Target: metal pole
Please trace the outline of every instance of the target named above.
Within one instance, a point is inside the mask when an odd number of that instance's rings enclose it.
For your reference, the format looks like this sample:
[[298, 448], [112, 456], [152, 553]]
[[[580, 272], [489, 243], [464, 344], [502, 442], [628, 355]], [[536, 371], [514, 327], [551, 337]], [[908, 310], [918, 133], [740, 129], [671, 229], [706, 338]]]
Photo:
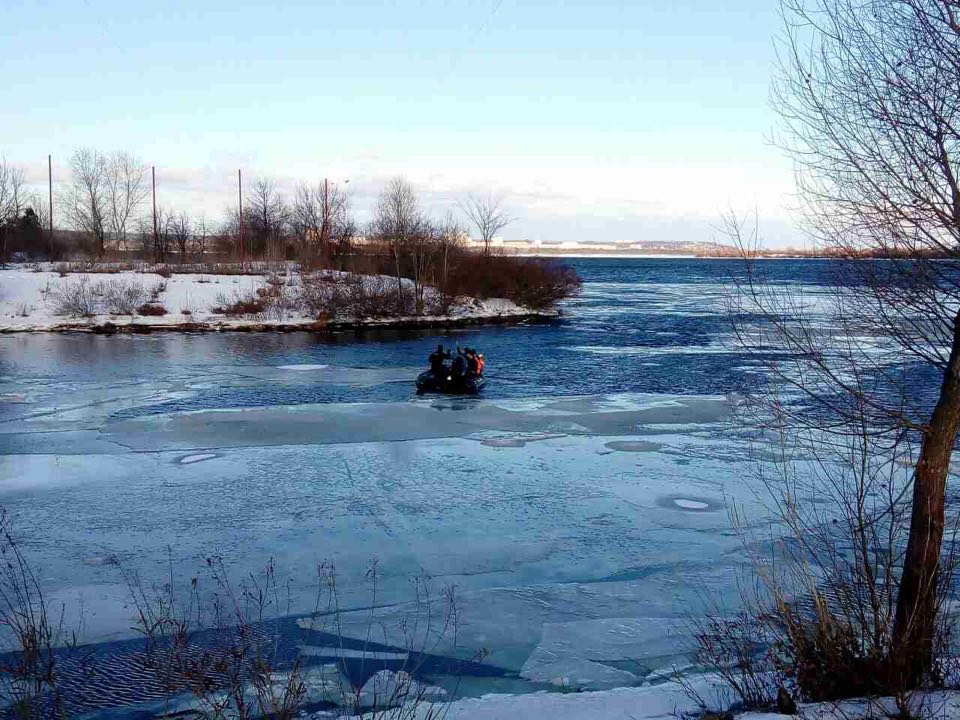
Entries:
[[238, 168], [238, 211], [239, 233], [240, 259], [242, 264], [245, 253], [243, 230], [242, 192], [242, 171]]
[[48, 220], [49, 230], [52, 236], [53, 228], [53, 212], [52, 189], [52, 156], [48, 154], [48, 209], [49, 215]]
[[152, 208], [153, 236], [155, 261], [159, 260], [158, 253], [159, 246], [158, 237], [156, 197], [155, 166], [151, 166], [152, 186]]
[[328, 183], [328, 179], [324, 178], [323, 216], [321, 244], [322, 262], [327, 263], [329, 239], [329, 229], [328, 225], [330, 212], [329, 208]]
[[53, 212], [52, 189], [52, 156], [48, 153], [48, 208], [49, 248], [50, 259], [52, 260], [54, 243], [53, 236]]

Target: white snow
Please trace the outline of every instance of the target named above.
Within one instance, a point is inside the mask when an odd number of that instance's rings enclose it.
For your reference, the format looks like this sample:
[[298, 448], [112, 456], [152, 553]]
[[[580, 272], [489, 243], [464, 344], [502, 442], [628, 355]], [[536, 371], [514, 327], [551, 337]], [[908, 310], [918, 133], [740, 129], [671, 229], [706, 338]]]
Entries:
[[440, 699], [446, 696], [447, 692], [441, 688], [422, 684], [403, 671], [381, 670], [370, 677], [360, 690], [359, 697], [361, 706], [382, 708], [394, 705], [401, 705], [409, 699]]
[[[224, 301], [251, 296], [266, 285], [267, 275], [172, 274], [168, 279], [152, 272], [129, 271], [110, 273], [70, 272], [63, 277], [47, 265], [33, 268], [19, 267], [0, 269], [0, 332], [40, 332], [66, 329], [79, 330], [101, 327], [108, 323], [121, 328], [133, 325], [160, 329], [190, 324], [197, 328], [225, 330], [283, 326], [315, 326], [317, 319], [296, 308], [275, 311], [255, 316], [229, 316], [215, 311]], [[71, 317], [58, 314], [54, 297], [58, 290], [82, 283], [93, 285], [112, 282], [140, 282], [148, 292], [156, 290], [156, 304], [162, 305], [167, 312], [161, 316], [149, 316], [109, 314], [103, 306], [91, 317]], [[335, 323], [381, 326], [401, 324], [492, 320], [536, 316], [554, 316], [552, 312], [537, 312], [504, 299], [486, 299], [463, 298], [446, 316], [417, 316], [364, 319], [337, 316], [330, 320]], [[296, 283], [295, 276], [289, 275], [288, 283]]]
[[[411, 719], [421, 720], [441, 714], [448, 720], [561, 720], [674, 720], [680, 713], [698, 710], [697, 706], [678, 684], [667, 683], [656, 686], [619, 688], [597, 692], [567, 693], [553, 693], [541, 692], [519, 695], [486, 695], [482, 697], [457, 700], [440, 709], [436, 704], [423, 703], [408, 714]], [[711, 675], [694, 680], [697, 689], [705, 699], [722, 702], [716, 678]]]
[[218, 456], [214, 453], [206, 453], [204, 454], [198, 454], [186, 456], [180, 460], [180, 464], [187, 465], [215, 458]]
[[[420, 720], [440, 716], [448, 720], [599, 720], [675, 720], [688, 713], [693, 716], [703, 710], [675, 683], [666, 683], [661, 685], [581, 693], [535, 693], [523, 695], [491, 695], [457, 701], [444, 705], [424, 703], [404, 715], [412, 720]], [[800, 705], [797, 715], [792, 716], [771, 712], [745, 712], [734, 715], [737, 720], [862, 720], [896, 716], [897, 708], [893, 698], [874, 699]], [[960, 692], [943, 692], [917, 693], [909, 702], [915, 717], [924, 720], [960, 717]], [[725, 707], [727, 695], [718, 685], [715, 677], [707, 675], [691, 680], [691, 684], [712, 709]]]
[[709, 508], [709, 504], [704, 502], [685, 499], [681, 498], [673, 499], [674, 504], [683, 509], [700, 510], [704, 510]]

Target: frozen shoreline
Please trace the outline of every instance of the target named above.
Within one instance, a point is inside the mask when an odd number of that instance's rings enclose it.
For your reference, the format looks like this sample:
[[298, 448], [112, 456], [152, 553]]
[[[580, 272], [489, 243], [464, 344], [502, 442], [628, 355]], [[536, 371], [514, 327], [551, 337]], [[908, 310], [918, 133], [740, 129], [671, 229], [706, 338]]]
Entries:
[[[65, 276], [53, 271], [22, 268], [0, 269], [0, 334], [81, 332], [98, 334], [167, 332], [318, 332], [350, 329], [460, 327], [472, 325], [551, 321], [561, 316], [558, 310], [534, 310], [503, 299], [462, 298], [447, 314], [365, 317], [336, 316], [318, 319], [296, 309], [261, 314], [229, 315], [216, 310], [227, 296], [254, 295], [267, 284], [267, 275], [226, 275], [195, 273], [175, 274], [166, 277], [150, 272], [128, 271], [112, 273], [72, 272]], [[112, 282], [141, 282], [152, 294], [152, 303], [162, 306], [166, 314], [157, 316], [100, 312], [84, 317], [57, 314], [53, 295], [60, 289], [78, 283]]]
[[195, 333], [218, 332], [321, 332], [357, 329], [418, 328], [454, 328], [470, 326], [552, 321], [561, 317], [559, 312], [528, 311], [514, 314], [476, 314], [468, 316], [405, 316], [390, 318], [323, 321], [310, 320], [297, 322], [264, 320], [243, 320], [231, 319], [196, 321], [187, 319], [183, 316], [169, 316], [162, 318], [107, 316], [98, 316], [80, 321], [37, 324], [0, 322], [0, 334], [31, 333], [44, 333], [145, 334], [155, 332], [178, 332]]

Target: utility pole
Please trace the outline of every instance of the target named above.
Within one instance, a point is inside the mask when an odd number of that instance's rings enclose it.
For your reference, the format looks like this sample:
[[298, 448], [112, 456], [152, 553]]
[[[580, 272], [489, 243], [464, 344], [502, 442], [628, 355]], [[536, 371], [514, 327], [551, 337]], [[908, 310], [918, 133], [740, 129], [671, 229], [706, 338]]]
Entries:
[[328, 189], [329, 185], [327, 178], [324, 178], [323, 218], [321, 233], [321, 246], [322, 262], [326, 264], [329, 253], [328, 251], [329, 237], [329, 218], [330, 214]]
[[53, 212], [52, 189], [52, 156], [48, 153], [48, 217], [49, 251], [50, 259], [52, 260], [54, 244], [53, 235]]
[[152, 186], [152, 213], [153, 237], [155, 261], [161, 259], [158, 255], [159, 246], [157, 220], [156, 197], [155, 166], [151, 166]]
[[242, 173], [241, 169], [238, 169], [238, 212], [239, 234], [239, 239], [240, 261], [243, 262], [245, 252], [243, 232], [243, 220], [242, 197]]

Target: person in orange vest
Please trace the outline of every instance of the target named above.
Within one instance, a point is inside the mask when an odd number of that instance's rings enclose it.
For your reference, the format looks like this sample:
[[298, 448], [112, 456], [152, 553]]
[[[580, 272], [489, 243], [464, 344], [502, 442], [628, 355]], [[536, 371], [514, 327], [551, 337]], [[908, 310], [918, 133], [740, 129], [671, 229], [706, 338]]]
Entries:
[[477, 355], [477, 367], [478, 365], [477, 374], [482, 376], [485, 365], [485, 361], [483, 353]]

